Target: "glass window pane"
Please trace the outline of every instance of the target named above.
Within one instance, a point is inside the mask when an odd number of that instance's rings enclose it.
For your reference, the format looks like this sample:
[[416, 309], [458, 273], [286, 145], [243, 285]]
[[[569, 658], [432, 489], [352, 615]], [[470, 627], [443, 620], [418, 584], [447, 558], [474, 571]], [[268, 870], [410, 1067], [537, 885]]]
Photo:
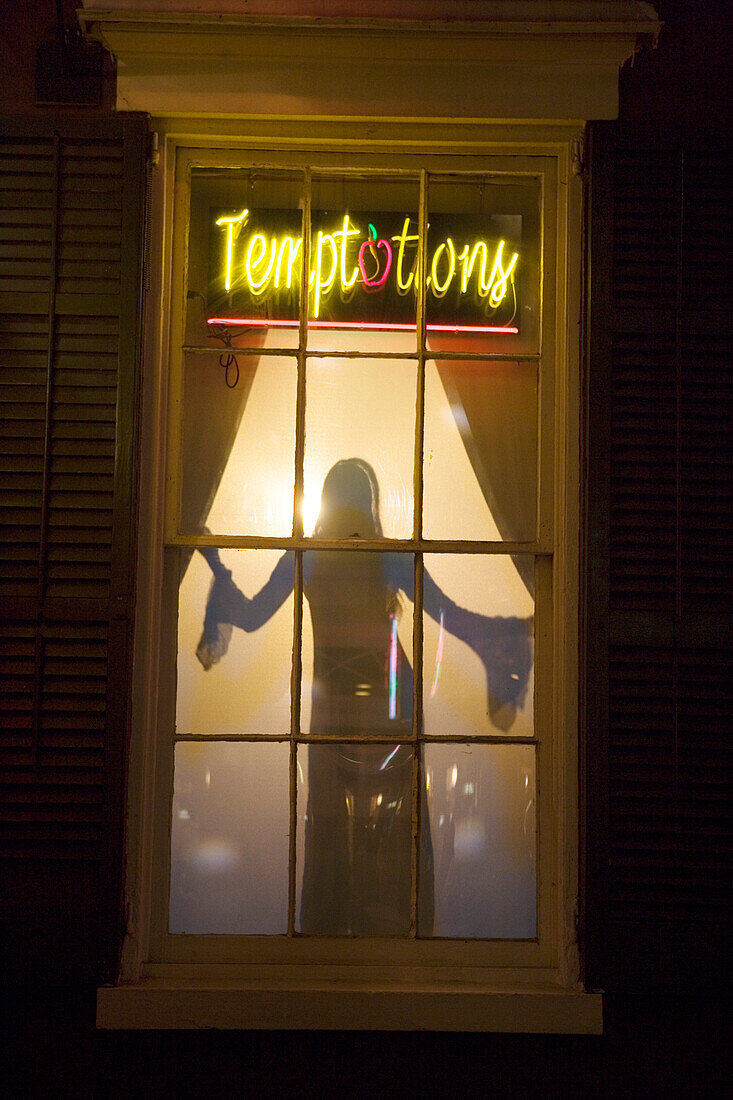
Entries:
[[537, 368], [535, 363], [443, 360], [426, 363], [424, 457], [424, 536], [433, 539], [532, 541], [536, 534], [537, 450]]
[[298, 347], [299, 296], [302, 265], [302, 226], [303, 176], [299, 173], [278, 172], [253, 165], [245, 168], [220, 170], [200, 169], [192, 172], [188, 266], [186, 343], [218, 345], [228, 332], [240, 346], [257, 348], [267, 341], [271, 346]]
[[379, 177], [351, 177], [339, 179], [331, 176], [312, 180], [312, 278], [309, 296], [308, 348], [329, 351], [415, 351], [417, 345], [416, 324], [416, 287], [413, 269], [416, 261], [419, 192], [417, 180]]
[[428, 886], [419, 903], [419, 934], [466, 938], [535, 938], [536, 932], [535, 748], [526, 745], [438, 744], [425, 745], [423, 756], [427, 794], [423, 828], [420, 883]]
[[303, 697], [302, 728], [318, 734], [407, 734], [411, 728], [413, 682], [412, 677], [412, 605], [405, 597], [406, 592], [412, 593], [413, 557], [408, 555], [339, 551], [308, 551], [304, 556], [304, 592], [309, 611], [310, 632], [304, 632], [303, 659]]
[[[290, 685], [293, 637], [293, 556], [276, 551], [194, 551], [188, 562], [180, 585], [178, 630], [177, 707], [176, 726], [178, 734], [288, 734], [290, 730]], [[217, 570], [220, 579], [215, 583], [212, 568]]]
[[435, 350], [487, 352], [531, 352], [538, 351], [540, 295], [540, 192], [537, 180], [486, 176], [474, 179], [431, 179], [429, 186], [427, 259], [426, 317], [429, 346]]
[[216, 357], [187, 355], [185, 362], [183, 389], [181, 500], [181, 532], [189, 534], [211, 533], [222, 536], [240, 534], [279, 537], [291, 536], [293, 527], [295, 419], [297, 370], [295, 358], [239, 358], [237, 385], [230, 389]]
[[[358, 459], [371, 482], [370, 496], [374, 499], [373, 522], [366, 536], [382, 534], [390, 538], [409, 538], [413, 529], [413, 483], [416, 377], [416, 366], [413, 362], [396, 360], [353, 360], [325, 358], [307, 360], [306, 432], [304, 477], [304, 530], [306, 535], [315, 534], [317, 527], [325, 536], [342, 530], [331, 510], [320, 518], [325, 478], [340, 460]], [[340, 498], [341, 519], [347, 519], [346, 511], [354, 511], [353, 503]], [[357, 533], [348, 524], [339, 538]], [[355, 492], [363, 480], [354, 474]]]
[[412, 748], [396, 745], [319, 744], [298, 749], [297, 927], [300, 932], [363, 935], [408, 934], [410, 925], [411, 885], [411, 834]]
[[169, 928], [172, 933], [283, 933], [287, 931], [288, 897], [289, 807], [289, 746], [282, 743], [188, 743], [176, 745], [171, 845], [171, 872]]
[[423, 676], [424, 730], [430, 736], [469, 736], [508, 733], [518, 736], [533, 735], [533, 624], [534, 602], [526, 583], [531, 584], [533, 559], [528, 556], [435, 555], [425, 555]]

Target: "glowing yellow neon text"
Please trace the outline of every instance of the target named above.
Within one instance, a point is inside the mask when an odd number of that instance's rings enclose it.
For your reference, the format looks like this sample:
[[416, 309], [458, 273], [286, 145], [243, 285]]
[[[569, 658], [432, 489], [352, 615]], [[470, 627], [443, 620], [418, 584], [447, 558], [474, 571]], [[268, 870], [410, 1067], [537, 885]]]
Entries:
[[501, 302], [506, 294], [508, 280], [514, 269], [518, 260], [518, 253], [513, 254], [508, 267], [505, 271], [502, 266], [502, 253], [505, 241], [501, 240], [498, 246], [491, 279], [493, 286], [491, 291], [490, 300], [491, 305], [496, 306]]
[[[504, 300], [519, 259], [518, 252], [505, 259], [505, 240], [500, 240], [494, 249], [489, 273], [490, 249], [485, 239], [466, 243], [457, 254], [453, 239], [448, 237], [438, 244], [429, 261], [429, 272], [425, 283], [435, 297], [444, 297], [458, 275], [460, 279], [460, 295], [466, 295], [474, 275], [477, 294], [495, 308]], [[312, 244], [313, 260], [307, 283], [313, 292], [313, 318], [318, 319], [324, 297], [339, 279], [341, 290], [350, 290], [361, 279], [369, 290], [381, 285], [376, 276], [370, 282], [349, 248], [357, 250], [358, 240], [369, 241], [375, 258], [376, 230], [370, 227], [371, 236], [365, 237], [347, 213], [337, 229], [330, 234], [318, 229]], [[292, 288], [294, 277], [302, 278], [303, 237], [266, 237], [257, 231], [243, 245], [239, 278], [258, 298], [269, 288], [280, 290], [283, 279], [286, 289]], [[414, 255], [406, 258], [406, 248], [417, 246], [418, 234], [409, 233], [411, 219], [406, 215], [400, 233], [391, 237], [396, 246], [395, 280], [400, 294], [416, 290], [420, 274]], [[245, 209], [238, 214], [218, 218], [215, 224], [227, 232], [224, 283], [228, 292], [236, 279], [235, 244], [249, 218], [249, 211]], [[382, 265], [385, 280], [388, 270]], [[388, 245], [383, 243], [381, 248], [388, 251]]]
[[336, 239], [341, 238], [340, 259], [340, 270], [341, 284], [344, 289], [350, 289], [356, 281], [359, 275], [359, 267], [354, 265], [351, 275], [347, 277], [346, 270], [346, 257], [348, 241], [348, 236], [361, 236], [361, 231], [356, 227], [349, 228], [350, 222], [350, 217], [347, 213], [344, 218], [342, 229], [334, 232], [333, 237]]
[[471, 251], [469, 244], [465, 245], [458, 257], [458, 261], [462, 263], [461, 292], [465, 294], [467, 291], [468, 285], [478, 253], [482, 254], [479, 276], [479, 293], [481, 293], [485, 271], [486, 260], [487, 256], [487, 248], [485, 242], [481, 241], [475, 243]]
[[[270, 258], [266, 269], [261, 278], [256, 279], [253, 273], [253, 269], [260, 266], [267, 252], [268, 247], [266, 238], [261, 234], [257, 233], [252, 236], [246, 253], [245, 268], [248, 281], [253, 291], [261, 290], [267, 281], [274, 265], [277, 239], [272, 238], [272, 245], [270, 251]], [[259, 254], [254, 258], [255, 245], [260, 244]]]
[[[299, 251], [302, 247], [302, 238], [295, 239], [290, 237], [285, 237], [280, 244], [278, 251], [274, 283], [274, 288], [279, 289], [280, 283], [280, 274], [284, 253], [287, 246], [288, 252], [286, 286], [290, 290], [292, 279], [292, 269]], [[275, 238], [272, 243], [277, 243]]]
[[[314, 319], [318, 319], [321, 290], [329, 290], [335, 280], [338, 265], [339, 251], [333, 235], [325, 234], [319, 229], [317, 236], [315, 255], [315, 286], [313, 312]], [[322, 279], [323, 269], [323, 246], [326, 241], [331, 249], [331, 269], [327, 279]]]
[[231, 270], [234, 234], [234, 224], [238, 225], [237, 236], [248, 214], [248, 210], [244, 209], [239, 215], [228, 217], [222, 217], [216, 220], [216, 226], [228, 225], [227, 248], [225, 276], [225, 287], [228, 292], [231, 285]]
[[467, 243], [457, 257], [462, 266], [461, 283], [461, 292], [466, 293], [476, 260], [481, 257], [478, 272], [478, 292], [481, 298], [490, 295], [490, 305], [498, 306], [506, 294], [509, 279], [518, 261], [518, 254], [514, 253], [507, 269], [502, 267], [502, 255], [505, 242], [501, 240], [497, 247], [491, 272], [487, 280], [486, 269], [488, 257], [488, 248], [485, 241], [477, 241], [471, 249]]
[[402, 230], [400, 234], [392, 237], [392, 241], [399, 242], [396, 271], [397, 283], [398, 289], [403, 292], [408, 291], [413, 282], [414, 274], [410, 272], [408, 278], [404, 281], [403, 276], [402, 267], [404, 258], [405, 246], [408, 241], [413, 242], [418, 242], [418, 235], [408, 235], [410, 217], [405, 217]]
[[[456, 260], [456, 255], [454, 246], [451, 238], [447, 238], [445, 242], [438, 247], [433, 257], [431, 269], [431, 277], [433, 289], [436, 296], [443, 296], [446, 292], [455, 274]], [[437, 271], [440, 258], [444, 249], [447, 250], [449, 261], [449, 267], [447, 275], [442, 285], [439, 284]]]

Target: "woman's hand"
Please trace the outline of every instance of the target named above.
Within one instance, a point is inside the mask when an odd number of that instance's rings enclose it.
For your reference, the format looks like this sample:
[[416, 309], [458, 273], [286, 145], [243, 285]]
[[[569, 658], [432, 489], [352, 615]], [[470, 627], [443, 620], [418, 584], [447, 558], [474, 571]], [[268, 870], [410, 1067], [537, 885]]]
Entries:
[[246, 599], [232, 580], [231, 571], [222, 567], [215, 575], [210, 587], [204, 619], [203, 632], [196, 651], [196, 655], [205, 670], [210, 669], [214, 663], [218, 663], [227, 652], [232, 632], [232, 608], [234, 603]]
[[533, 661], [532, 646], [533, 619], [509, 618], [494, 617], [486, 620], [487, 629], [469, 643], [482, 661], [486, 672], [489, 714], [493, 725], [506, 732], [514, 722], [517, 710], [523, 705]]

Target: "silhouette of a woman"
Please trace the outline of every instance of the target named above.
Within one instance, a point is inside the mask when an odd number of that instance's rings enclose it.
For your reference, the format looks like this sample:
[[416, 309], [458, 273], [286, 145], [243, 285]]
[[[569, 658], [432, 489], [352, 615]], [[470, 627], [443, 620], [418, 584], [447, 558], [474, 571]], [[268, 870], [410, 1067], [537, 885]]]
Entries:
[[[336, 738], [369, 734], [394, 737], [393, 743], [310, 744], [308, 752], [308, 795], [299, 929], [305, 933], [358, 934], [406, 934], [410, 928], [413, 749], [399, 742], [410, 735], [412, 720], [412, 668], [397, 636], [401, 594], [414, 598], [413, 555], [394, 552], [307, 550], [303, 558], [303, 590], [309, 605], [313, 629], [314, 659], [310, 732]], [[422, 602], [427, 613], [476, 651], [486, 667], [490, 711], [496, 723], [507, 729], [524, 695], [532, 662], [527, 619], [489, 618], [461, 608], [447, 598], [425, 571]], [[263, 589], [249, 600], [239, 589], [213, 549], [203, 551], [214, 574], [197, 655], [206, 669], [225, 654], [232, 625], [251, 633], [275, 613], [293, 591], [293, 554], [285, 552]], [[325, 478], [314, 538], [381, 538], [378, 482], [370, 464], [353, 457], [336, 463]], [[421, 837], [420, 932], [428, 936], [432, 929], [432, 859], [425, 814]]]

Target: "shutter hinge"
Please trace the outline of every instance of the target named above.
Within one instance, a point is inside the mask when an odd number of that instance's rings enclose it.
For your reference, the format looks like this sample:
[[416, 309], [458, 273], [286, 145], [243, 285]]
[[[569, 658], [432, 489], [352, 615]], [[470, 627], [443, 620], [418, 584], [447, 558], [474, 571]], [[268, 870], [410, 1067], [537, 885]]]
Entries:
[[573, 140], [572, 147], [572, 163], [573, 173], [577, 176], [582, 176], [585, 171], [584, 146], [584, 139], [582, 136]]

